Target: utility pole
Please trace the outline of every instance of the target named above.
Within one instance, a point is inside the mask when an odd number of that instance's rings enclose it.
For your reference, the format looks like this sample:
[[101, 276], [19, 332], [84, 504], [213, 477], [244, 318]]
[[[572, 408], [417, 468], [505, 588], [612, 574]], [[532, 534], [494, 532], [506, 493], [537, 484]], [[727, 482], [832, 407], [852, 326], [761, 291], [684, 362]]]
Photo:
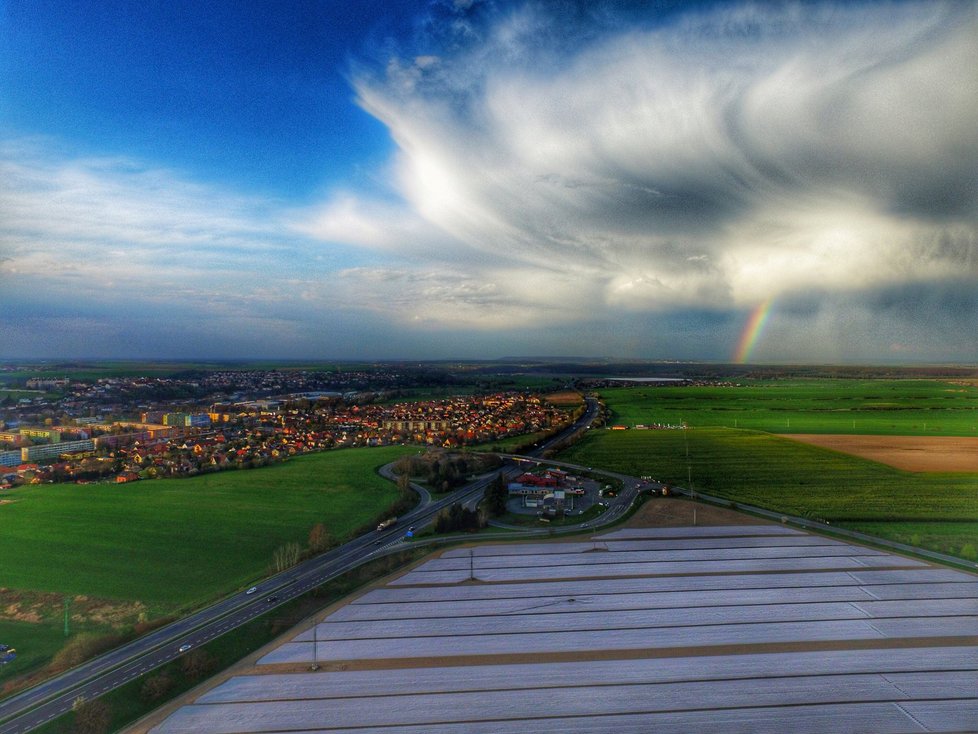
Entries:
[[313, 631], [313, 638], [314, 660], [310, 669], [316, 672], [319, 668], [318, 657], [318, 620], [314, 620]]
[[697, 524], [695, 496], [695, 492], [693, 486], [691, 476], [691, 465], [689, 455], [688, 437], [686, 424], [683, 421], [684, 440], [687, 465], [688, 483], [688, 489], [690, 494], [690, 498], [693, 503], [693, 526]]
[[475, 581], [474, 570], [474, 558], [473, 554], [475, 549], [470, 548], [470, 552], [469, 556], [470, 560], [470, 572], [469, 581]]

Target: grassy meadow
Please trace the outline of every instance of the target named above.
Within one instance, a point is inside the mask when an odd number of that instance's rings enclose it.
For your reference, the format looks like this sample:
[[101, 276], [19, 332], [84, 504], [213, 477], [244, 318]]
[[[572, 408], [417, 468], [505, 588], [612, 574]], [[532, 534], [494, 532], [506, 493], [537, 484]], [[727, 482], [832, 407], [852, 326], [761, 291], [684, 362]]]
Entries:
[[[33, 377], [60, 378], [65, 377], [77, 380], [93, 380], [101, 378], [140, 377], [169, 377], [189, 370], [216, 371], [276, 370], [280, 371], [311, 370], [335, 371], [340, 368], [334, 363], [307, 362], [225, 361], [204, 362], [173, 360], [150, 361], [136, 360], [94, 360], [74, 362], [70, 361], [36, 363], [0, 372], [0, 382], [11, 380], [21, 380]], [[371, 364], [342, 363], [343, 371], [371, 368]]]
[[680, 424], [684, 421], [691, 427], [719, 426], [779, 433], [818, 433], [829, 434], [978, 436], [978, 385], [922, 379], [887, 380], [799, 379], [746, 381], [737, 386], [700, 386], [615, 388], [602, 390], [601, 395], [613, 413], [611, 422], [632, 426], [638, 424]]
[[930, 380], [809, 380], [758, 381], [730, 387], [641, 387], [603, 390], [600, 394], [611, 412], [611, 424], [688, 424], [689, 430], [624, 431], [592, 430], [584, 440], [562, 454], [561, 458], [685, 486], [691, 476], [693, 488], [734, 501], [819, 520], [970, 559], [978, 545], [978, 473], [912, 473], [854, 456], [801, 443], [775, 434], [784, 433], [827, 433], [881, 435], [978, 435], [978, 386]]
[[16, 649], [16, 659], [0, 667], [0, 684], [18, 674], [47, 662], [65, 643], [63, 626], [58, 624], [41, 624], [0, 620], [0, 643], [6, 644]]
[[258, 470], [223, 472], [187, 479], [145, 481], [127, 484], [59, 485], [29, 486], [3, 495], [11, 502], [0, 505], [0, 587], [142, 601], [154, 614], [196, 604], [244, 586], [266, 573], [276, 548], [292, 540], [304, 545], [311, 525], [321, 521], [338, 540], [381, 513], [398, 497], [396, 487], [375, 473], [376, 467], [396, 459], [408, 449], [401, 447], [350, 449], [298, 457], [285, 463]]
[[[922, 546], [957, 554], [967, 543], [978, 544], [978, 473], [913, 473], [762, 432], [717, 428], [668, 431], [591, 431], [584, 440], [560, 455], [562, 459], [639, 476], [650, 475], [661, 481], [686, 486], [691, 475], [693, 489], [739, 502], [790, 514], [830, 521], [884, 537], [906, 539], [916, 535]], [[927, 523], [927, 527], [908, 531], [908, 524]]]

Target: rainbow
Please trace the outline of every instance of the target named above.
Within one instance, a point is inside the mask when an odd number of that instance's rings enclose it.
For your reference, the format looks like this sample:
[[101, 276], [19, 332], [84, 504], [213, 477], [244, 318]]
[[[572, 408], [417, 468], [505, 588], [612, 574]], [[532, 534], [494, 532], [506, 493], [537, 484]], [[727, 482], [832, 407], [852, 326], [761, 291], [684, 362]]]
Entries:
[[772, 309], [774, 298], [769, 298], [756, 306], [751, 313], [739, 340], [734, 356], [735, 363], [742, 364], [747, 361], [767, 321]]

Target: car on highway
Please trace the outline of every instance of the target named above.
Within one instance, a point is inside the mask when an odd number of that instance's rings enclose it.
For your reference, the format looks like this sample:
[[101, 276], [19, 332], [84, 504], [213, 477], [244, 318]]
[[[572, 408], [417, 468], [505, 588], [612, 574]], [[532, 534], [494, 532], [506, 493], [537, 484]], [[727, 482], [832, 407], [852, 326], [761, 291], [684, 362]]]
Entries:
[[279, 597], [274, 595], [266, 598], [266, 602], [272, 603], [278, 601]]
[[257, 587], [255, 586], [251, 586], [246, 592], [247, 596], [253, 594], [257, 591]]
[[177, 652], [181, 653], [185, 652], [191, 649], [192, 645], [190, 644], [185, 644], [181, 646]]

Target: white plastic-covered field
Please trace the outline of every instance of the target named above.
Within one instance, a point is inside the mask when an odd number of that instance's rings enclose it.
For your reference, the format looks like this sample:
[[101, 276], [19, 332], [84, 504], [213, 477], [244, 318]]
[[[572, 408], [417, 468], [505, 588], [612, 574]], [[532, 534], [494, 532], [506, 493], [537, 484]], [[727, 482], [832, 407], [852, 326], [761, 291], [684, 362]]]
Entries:
[[175, 712], [153, 730], [157, 734], [254, 732], [420, 734], [584, 732], [690, 732], [708, 728], [731, 732], [958, 732], [978, 729], [978, 579], [973, 575], [772, 525], [622, 530], [586, 542], [503, 544], [450, 550], [340, 608], [264, 655], [249, 674], [233, 676]]

